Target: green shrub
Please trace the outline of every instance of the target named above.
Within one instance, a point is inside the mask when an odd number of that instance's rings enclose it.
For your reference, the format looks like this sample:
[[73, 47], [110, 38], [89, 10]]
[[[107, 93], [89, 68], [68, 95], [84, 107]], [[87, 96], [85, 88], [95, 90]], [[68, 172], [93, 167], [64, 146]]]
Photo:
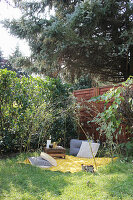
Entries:
[[[93, 101], [97, 102], [102, 101], [104, 102], [104, 111], [100, 113], [99, 111], [98, 115], [90, 122], [95, 122], [98, 126], [97, 130], [99, 130], [100, 134], [105, 135], [106, 137], [106, 141], [110, 146], [111, 151], [113, 151], [117, 148], [113, 147], [116, 145], [114, 143], [120, 142], [119, 139], [119, 135], [123, 134], [123, 130], [128, 136], [128, 140], [130, 141], [132, 137], [133, 131], [133, 81], [133, 77], [131, 77], [126, 81], [121, 84], [123, 85], [116, 88], [118, 89], [113, 88], [109, 91], [101, 96], [95, 97], [97, 98], [92, 98], [89, 102]], [[125, 144], [125, 148], [129, 149], [128, 148], [128, 144], [129, 143]], [[113, 100], [113, 101], [110, 106], [108, 104], [108, 103]], [[123, 126], [124, 127], [126, 128], [124, 130]]]
[[126, 158], [129, 157], [133, 156], [133, 139], [131, 139], [131, 141], [126, 142], [128, 143], [123, 143], [119, 144], [119, 147], [122, 154], [122, 156], [123, 154]]
[[[22, 78], [17, 78], [16, 73], [5, 69], [0, 71], [0, 133], [0, 142], [1, 152], [29, 150], [30, 149], [39, 147], [45, 144], [46, 140], [51, 135], [53, 140], [55, 141], [60, 139], [60, 141], [64, 141], [64, 135], [66, 134], [67, 139], [67, 134], [72, 137], [75, 133], [75, 126], [73, 123], [73, 117], [69, 119], [68, 127], [70, 126], [69, 130], [72, 133], [67, 133], [68, 129], [64, 129], [70, 108], [70, 106], [72, 110], [72, 102], [70, 97], [69, 85], [62, 84], [60, 79], [52, 79], [48, 77], [44, 80], [37, 78], [33, 78], [31, 77], [27, 78], [23, 76]], [[70, 130], [74, 130], [73, 132]]]

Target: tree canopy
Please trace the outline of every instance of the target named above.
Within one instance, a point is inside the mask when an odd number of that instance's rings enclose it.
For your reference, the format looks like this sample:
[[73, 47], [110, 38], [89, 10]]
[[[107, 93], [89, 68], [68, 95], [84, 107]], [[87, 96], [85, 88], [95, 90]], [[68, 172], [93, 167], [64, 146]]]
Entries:
[[[119, 82], [127, 79], [129, 75], [133, 75], [133, 39], [132, 35], [133, 25], [132, 21], [133, 17], [131, 0], [108, 0], [72, 1], [68, 0], [60, 1], [43, 1], [25, 2], [21, 1], [20, 8], [22, 12], [22, 16], [19, 20], [5, 21], [4, 26], [10, 29], [11, 33], [21, 38], [24, 38], [28, 41], [32, 51], [32, 56], [37, 63], [41, 70], [39, 71], [51, 76], [55, 76], [62, 70], [70, 74], [72, 81], [75, 76], [80, 77], [81, 72], [94, 74], [96, 76], [100, 76], [100, 79], [104, 81], [106, 80], [115, 82]], [[49, 5], [50, 8], [54, 7], [55, 15], [53, 16], [46, 17], [46, 9]]]

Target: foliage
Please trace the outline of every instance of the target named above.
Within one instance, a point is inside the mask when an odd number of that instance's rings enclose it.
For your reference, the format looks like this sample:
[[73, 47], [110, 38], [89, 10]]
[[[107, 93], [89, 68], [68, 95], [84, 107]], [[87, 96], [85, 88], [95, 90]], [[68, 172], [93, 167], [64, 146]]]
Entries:
[[96, 173], [92, 174], [84, 172], [74, 173], [70, 173], [54, 172], [29, 165], [20, 164], [17, 162], [21, 162], [28, 157], [40, 155], [36, 153], [28, 154], [21, 154], [14, 158], [0, 159], [0, 200], [11, 200], [18, 199], [35, 200], [45, 200], [49, 199], [54, 200], [60, 200], [58, 199], [68, 200], [68, 198], [72, 200], [89, 200], [87, 199], [96, 200], [108, 200], [118, 200], [122, 199], [127, 200], [131, 200], [133, 195], [133, 180], [132, 182], [133, 176], [132, 171], [133, 167], [131, 162], [126, 162], [123, 160], [119, 160], [104, 167], [100, 167]]
[[[100, 127], [96, 129], [99, 130], [101, 134], [105, 134], [108, 141], [110, 141], [111, 145], [112, 145], [114, 138], [117, 142], [119, 135], [123, 134], [122, 133], [123, 128], [124, 130], [124, 126], [126, 126], [125, 130], [129, 137], [132, 137], [133, 129], [132, 124], [133, 126], [133, 87], [132, 89], [133, 83], [133, 77], [130, 77], [127, 81], [122, 83], [122, 85], [116, 88], [117, 89], [113, 88], [109, 91], [101, 96], [100, 96], [96, 98], [93, 98], [89, 101], [95, 101], [100, 102], [98, 101], [103, 101], [105, 106], [104, 111], [98, 114], [93, 120], [93, 121]], [[108, 102], [112, 102], [110, 106], [108, 106]]]
[[1, 49], [0, 50], [0, 66], [2, 63], [2, 57], [3, 57]]
[[[18, 50], [18, 46], [15, 51], [13, 56], [10, 56], [10, 58], [8, 60], [3, 57], [1, 49], [0, 52], [0, 69], [6, 69], [10, 70], [14, 72], [16, 72], [16, 76], [18, 77], [22, 77], [23, 76], [28, 77], [28, 76], [27, 72], [22, 71], [22, 68], [21, 68], [26, 61], [26, 64], [25, 64], [27, 67], [27, 63], [29, 67], [29, 58], [27, 61], [27, 58], [21, 57], [17, 57], [22, 55], [20, 51]], [[14, 65], [15, 67], [12, 66]]]
[[9, 63], [10, 63], [12, 67], [13, 65], [13, 67], [18, 69], [23, 68], [23, 70], [26, 68], [30, 68], [30, 67], [32, 64], [29, 58], [28, 57], [24, 57], [19, 49], [19, 46], [16, 46], [15, 51], [11, 54], [13, 55], [10, 55], [9, 59]]
[[9, 66], [9, 64], [6, 59], [4, 59], [2, 50], [0, 48], [0, 69], [3, 68], [4, 68]]
[[14, 51], [15, 52], [13, 52], [11, 57], [18, 58], [18, 57], [22, 57], [22, 54], [20, 50], [18, 45], [17, 45]]
[[[113, 1], [108, 0], [104, 1], [100, 0], [84, 1], [66, 1], [58, 1], [24, 2], [22, 1], [20, 8], [23, 15], [19, 20], [7, 21], [4, 22], [4, 26], [9, 29], [11, 33], [21, 38], [25, 38], [29, 42], [34, 58], [45, 73], [50, 71], [49, 76], [53, 70], [58, 73], [63, 70], [70, 77], [71, 81], [80, 74], [84, 72], [85, 74], [89, 72], [96, 75], [100, 75], [101, 79], [115, 82], [119, 82], [127, 79], [129, 75], [133, 75], [133, 43], [131, 33], [132, 35], [132, 5], [131, 0]], [[47, 6], [55, 8], [55, 15], [47, 17], [45, 16]]]
[[125, 160], [128, 160], [131, 156], [132, 158], [133, 146], [133, 138], [131, 138], [131, 140], [126, 143], [123, 143], [119, 144], [119, 147], [121, 154], [125, 156]]
[[84, 75], [82, 76], [77, 80], [75, 84], [73, 84], [73, 88], [74, 90], [78, 90], [82, 89], [91, 88], [92, 86], [92, 79], [90, 75]]
[[[0, 101], [0, 141], [1, 151], [5, 151], [28, 150], [32, 148], [36, 148], [44, 145], [50, 134], [53, 140], [58, 142], [59, 139], [61, 143], [64, 139], [64, 134], [66, 134], [66, 139], [68, 133], [68, 138], [74, 137], [75, 133], [75, 127], [72, 113], [71, 100], [68, 100], [70, 93], [69, 89], [69, 85], [61, 83], [60, 79], [51, 79], [48, 77], [44, 80], [37, 78], [28, 77], [30, 78], [23, 77], [20, 78], [16, 77], [16, 73], [14, 72], [4, 69], [0, 71], [0, 94], [1, 92]], [[65, 124], [67, 119], [67, 127], [68, 128], [64, 129], [64, 122]], [[59, 121], [61, 117], [62, 121]], [[66, 116], [64, 119], [64, 114]]]

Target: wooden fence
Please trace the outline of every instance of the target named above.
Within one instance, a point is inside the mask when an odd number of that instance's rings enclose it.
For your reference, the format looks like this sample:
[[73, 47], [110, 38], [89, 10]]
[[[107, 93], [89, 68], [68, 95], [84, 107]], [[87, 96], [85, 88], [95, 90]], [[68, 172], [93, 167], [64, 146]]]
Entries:
[[[105, 93], [108, 91], [113, 87], [116, 89], [116, 88], [120, 86], [121, 85], [116, 85], [118, 86], [109, 86], [96, 88], [92, 88], [79, 90], [74, 91], [74, 96], [76, 97], [78, 104], [79, 102], [81, 106], [82, 104], [82, 109], [80, 110], [79, 117], [80, 126], [79, 129], [79, 138], [84, 140], [86, 137], [84, 133], [84, 131], [91, 137], [89, 138], [94, 138], [97, 142], [97, 140], [104, 141], [106, 140], [105, 136], [101, 136], [101, 134], [95, 129], [97, 129], [97, 125], [96, 124], [92, 122], [88, 124], [87, 122], [92, 120], [98, 113], [99, 112], [103, 112], [104, 107], [104, 103], [103, 102], [95, 103], [94, 102], [88, 103], [87, 99], [88, 100], [91, 99], [93, 97], [104, 94]], [[128, 139], [129, 135], [125, 134], [125, 127], [123, 127], [122, 133], [118, 138], [118, 142], [120, 143], [128, 141]], [[112, 102], [111, 102], [107, 104], [110, 106]]]

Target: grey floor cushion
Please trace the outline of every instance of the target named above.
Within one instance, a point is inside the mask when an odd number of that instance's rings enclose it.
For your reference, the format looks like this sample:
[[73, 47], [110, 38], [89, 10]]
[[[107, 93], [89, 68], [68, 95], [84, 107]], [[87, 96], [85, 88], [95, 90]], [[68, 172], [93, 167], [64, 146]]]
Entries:
[[[71, 139], [70, 144], [70, 155], [74, 155], [75, 157], [77, 155], [80, 149], [82, 142], [83, 141], [88, 142], [88, 140], [83, 140], [75, 139]], [[89, 141], [92, 142], [93, 142], [93, 140]]]
[[52, 166], [47, 160], [45, 160], [40, 156], [38, 157], [30, 157], [28, 158], [31, 164], [42, 168], [48, 168]]
[[70, 154], [76, 156], [78, 154], [80, 147], [82, 143], [82, 140], [75, 139], [71, 139], [70, 144]]

